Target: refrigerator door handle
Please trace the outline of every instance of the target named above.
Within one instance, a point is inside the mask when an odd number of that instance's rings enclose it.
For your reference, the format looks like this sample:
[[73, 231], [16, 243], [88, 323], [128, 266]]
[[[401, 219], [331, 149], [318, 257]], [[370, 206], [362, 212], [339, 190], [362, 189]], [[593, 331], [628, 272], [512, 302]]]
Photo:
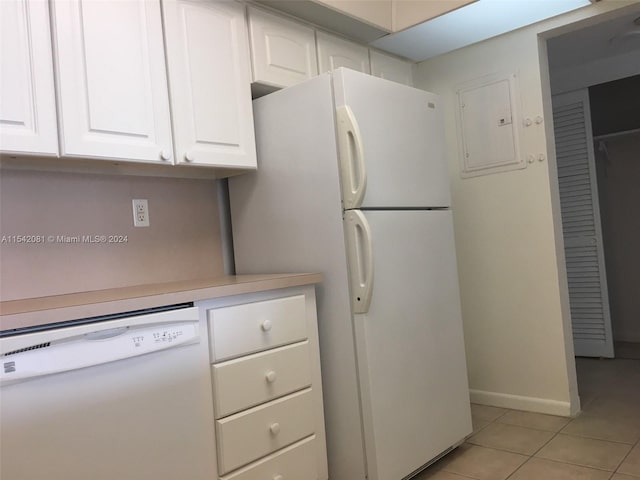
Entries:
[[364, 197], [367, 181], [366, 169], [364, 159], [364, 150], [361, 136], [357, 121], [352, 111], [349, 106], [338, 106], [336, 112], [338, 131], [338, 139], [339, 157], [344, 209], [360, 208]]
[[345, 211], [344, 218], [349, 267], [353, 313], [368, 313], [373, 290], [374, 270], [372, 239], [371, 230], [364, 214], [357, 210]]

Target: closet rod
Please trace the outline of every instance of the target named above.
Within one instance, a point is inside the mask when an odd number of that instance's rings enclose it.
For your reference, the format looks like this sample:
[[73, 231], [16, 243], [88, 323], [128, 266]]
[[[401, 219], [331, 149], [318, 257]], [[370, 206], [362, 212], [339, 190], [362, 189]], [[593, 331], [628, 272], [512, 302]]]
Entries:
[[640, 128], [636, 129], [634, 129], [617, 132], [613, 133], [600, 135], [593, 137], [594, 141], [611, 139], [612, 138], [630, 135], [640, 133]]

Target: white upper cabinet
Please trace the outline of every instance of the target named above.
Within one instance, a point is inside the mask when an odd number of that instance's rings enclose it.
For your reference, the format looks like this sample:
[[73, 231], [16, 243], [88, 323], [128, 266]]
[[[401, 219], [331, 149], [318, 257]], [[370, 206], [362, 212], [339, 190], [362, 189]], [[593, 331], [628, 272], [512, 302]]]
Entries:
[[253, 81], [274, 87], [284, 87], [297, 84], [318, 74], [317, 67], [315, 37], [314, 29], [301, 24], [249, 6], [249, 23], [251, 43], [253, 75]]
[[317, 48], [319, 72], [324, 73], [340, 67], [344, 67], [370, 74], [369, 55], [368, 48], [321, 31], [317, 31]]
[[174, 137], [176, 163], [184, 163], [241, 168], [256, 168], [256, 157], [250, 85], [251, 79], [249, 60], [248, 36], [243, 5], [233, 2], [206, 2], [190, 0], [163, 0], [163, 7]]
[[413, 63], [388, 55], [382, 53], [375, 50], [370, 50], [371, 70], [372, 75], [413, 87]]
[[0, 56], [2, 64], [0, 82], [0, 151], [14, 153], [30, 153], [42, 155], [58, 155], [58, 147], [51, 42], [49, 22], [48, 4], [46, 0], [0, 0]]
[[57, 49], [57, 65], [61, 136], [61, 154], [67, 156], [170, 163], [172, 159], [171, 127], [159, 0], [130, 0], [108, 1], [82, 0], [53, 0], [53, 16], [54, 38]]

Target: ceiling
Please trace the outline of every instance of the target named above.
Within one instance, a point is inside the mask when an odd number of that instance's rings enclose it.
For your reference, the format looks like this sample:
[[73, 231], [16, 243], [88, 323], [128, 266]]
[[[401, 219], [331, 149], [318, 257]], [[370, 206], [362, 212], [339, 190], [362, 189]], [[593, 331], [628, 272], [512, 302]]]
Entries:
[[487, 39], [590, 4], [589, 0], [479, 0], [474, 3], [403, 31], [385, 36], [370, 43], [373, 46], [416, 61], [422, 61]]
[[605, 21], [549, 39], [547, 43], [549, 64], [552, 69], [560, 67], [564, 68], [587, 63], [603, 58], [614, 56], [640, 50], [640, 19], [636, 25], [633, 21], [640, 18], [640, 4], [622, 16]]

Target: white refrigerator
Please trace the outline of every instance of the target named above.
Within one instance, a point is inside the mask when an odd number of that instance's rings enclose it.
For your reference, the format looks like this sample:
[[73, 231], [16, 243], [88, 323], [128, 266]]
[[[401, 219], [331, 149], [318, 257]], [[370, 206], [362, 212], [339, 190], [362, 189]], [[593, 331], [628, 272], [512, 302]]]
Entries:
[[254, 101], [258, 165], [258, 172], [229, 179], [229, 189], [236, 273], [320, 271], [325, 277], [317, 292], [329, 470], [330, 480], [399, 480], [410, 477], [463, 440], [472, 431], [447, 167], [444, 155], [443, 108], [437, 95], [342, 68]]

